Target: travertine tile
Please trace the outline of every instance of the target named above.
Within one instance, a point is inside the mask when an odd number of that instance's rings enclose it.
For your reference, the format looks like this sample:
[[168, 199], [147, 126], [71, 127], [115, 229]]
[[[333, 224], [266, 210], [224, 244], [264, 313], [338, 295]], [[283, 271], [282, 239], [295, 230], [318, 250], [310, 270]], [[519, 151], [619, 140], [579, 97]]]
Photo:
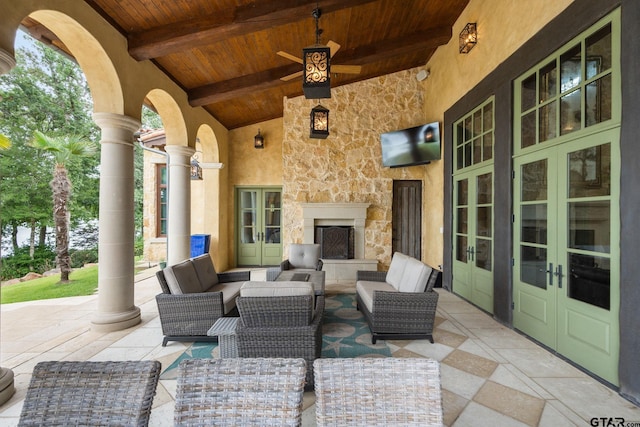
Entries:
[[469, 353], [462, 350], [456, 349], [447, 356], [442, 362], [443, 363], [474, 375], [484, 378], [490, 377], [498, 366], [497, 362]]
[[491, 381], [487, 381], [474, 397], [474, 401], [505, 415], [531, 426], [536, 426], [541, 416], [545, 404], [544, 400], [529, 395], [517, 390]]
[[523, 423], [475, 402], [470, 402], [453, 424], [452, 427], [525, 427], [528, 425]]

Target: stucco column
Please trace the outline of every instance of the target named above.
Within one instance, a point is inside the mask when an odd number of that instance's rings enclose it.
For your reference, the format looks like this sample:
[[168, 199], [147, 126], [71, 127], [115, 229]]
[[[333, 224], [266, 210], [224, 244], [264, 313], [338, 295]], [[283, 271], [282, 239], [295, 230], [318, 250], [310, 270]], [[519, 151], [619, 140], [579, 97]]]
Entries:
[[167, 234], [168, 232], [167, 265], [174, 265], [190, 257], [191, 184], [190, 179], [190, 159], [195, 151], [192, 147], [172, 145], [165, 145], [165, 150], [169, 155], [168, 211]]
[[98, 311], [92, 319], [92, 328], [97, 331], [108, 332], [126, 329], [141, 322], [140, 309], [134, 305], [134, 172], [133, 168], [134, 132], [140, 128], [140, 121], [127, 116], [111, 113], [94, 113], [94, 120], [101, 129], [101, 140], [99, 227]]
[[[0, 367], [0, 405], [1, 405], [11, 398], [15, 391], [13, 371], [7, 368]], [[7, 51], [0, 47], [0, 75], [8, 73], [16, 64], [15, 58], [9, 53]]]

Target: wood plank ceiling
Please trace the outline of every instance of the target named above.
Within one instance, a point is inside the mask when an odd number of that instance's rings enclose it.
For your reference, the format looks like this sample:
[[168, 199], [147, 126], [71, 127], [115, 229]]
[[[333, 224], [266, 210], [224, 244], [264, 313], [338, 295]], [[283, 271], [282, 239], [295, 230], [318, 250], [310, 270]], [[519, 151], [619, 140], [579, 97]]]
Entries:
[[[226, 127], [232, 129], [279, 117], [283, 115], [283, 98], [302, 95], [302, 78], [284, 82], [280, 78], [301, 70], [302, 66], [276, 54], [280, 50], [301, 57], [303, 47], [315, 44], [315, 22], [311, 12], [316, 6], [320, 8], [321, 43], [325, 44], [330, 40], [337, 42], [341, 47], [332, 59], [332, 64], [363, 66], [360, 74], [332, 74], [331, 80], [334, 87], [424, 65], [438, 46], [448, 43], [452, 35], [452, 26], [470, 0], [327, 0], [313, 1], [290, 0], [85, 0], [127, 38], [130, 56], [138, 60], [152, 60], [186, 91], [191, 105], [204, 107]], [[34, 35], [45, 33], [32, 22], [24, 22]]]

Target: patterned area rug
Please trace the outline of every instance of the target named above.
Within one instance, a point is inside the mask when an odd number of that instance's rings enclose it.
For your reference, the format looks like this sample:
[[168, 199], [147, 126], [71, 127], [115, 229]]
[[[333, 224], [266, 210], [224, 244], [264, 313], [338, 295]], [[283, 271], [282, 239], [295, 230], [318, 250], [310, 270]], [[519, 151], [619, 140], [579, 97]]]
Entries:
[[[375, 344], [371, 344], [371, 336], [370, 331], [362, 313], [356, 310], [355, 294], [335, 294], [326, 296], [323, 322], [323, 339], [322, 358], [389, 357], [392, 352], [382, 339]], [[177, 374], [177, 367], [182, 360], [193, 358], [216, 358], [220, 356], [217, 343], [195, 342], [182, 354], [161, 374], [161, 379], [175, 379]]]

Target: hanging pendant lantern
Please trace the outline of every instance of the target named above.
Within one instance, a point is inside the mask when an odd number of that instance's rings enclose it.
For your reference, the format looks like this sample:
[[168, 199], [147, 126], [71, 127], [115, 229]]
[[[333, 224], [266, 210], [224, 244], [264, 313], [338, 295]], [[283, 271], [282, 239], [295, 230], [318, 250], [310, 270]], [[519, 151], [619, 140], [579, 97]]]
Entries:
[[329, 110], [321, 105], [319, 104], [311, 110], [310, 117], [310, 138], [321, 139], [326, 139], [329, 135]]

